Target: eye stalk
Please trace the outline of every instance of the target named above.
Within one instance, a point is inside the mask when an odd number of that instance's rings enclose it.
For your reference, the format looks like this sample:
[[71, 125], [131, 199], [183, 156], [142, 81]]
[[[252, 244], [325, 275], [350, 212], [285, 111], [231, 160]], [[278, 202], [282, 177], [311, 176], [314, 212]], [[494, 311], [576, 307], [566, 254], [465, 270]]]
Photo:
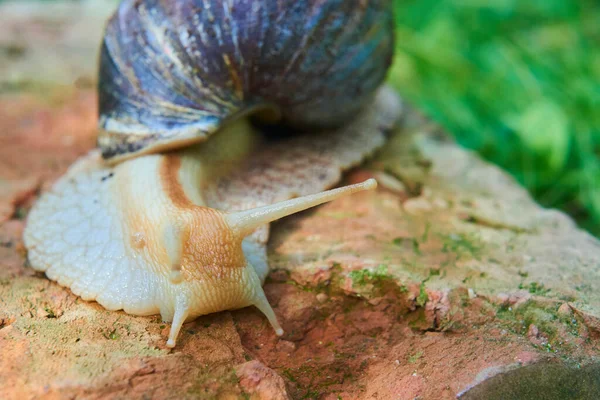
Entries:
[[164, 245], [170, 264], [170, 281], [175, 284], [181, 283], [184, 280], [181, 272], [182, 268], [182, 264], [184, 239], [184, 229], [180, 223], [171, 223], [166, 226], [163, 236]]
[[257, 228], [263, 225], [284, 217], [300, 212], [312, 207], [350, 195], [357, 192], [368, 190], [374, 190], [377, 186], [377, 181], [374, 179], [369, 179], [364, 182], [330, 190], [316, 194], [288, 200], [274, 204], [244, 211], [226, 214], [224, 218], [230, 227], [237, 236], [244, 237], [248, 235]]

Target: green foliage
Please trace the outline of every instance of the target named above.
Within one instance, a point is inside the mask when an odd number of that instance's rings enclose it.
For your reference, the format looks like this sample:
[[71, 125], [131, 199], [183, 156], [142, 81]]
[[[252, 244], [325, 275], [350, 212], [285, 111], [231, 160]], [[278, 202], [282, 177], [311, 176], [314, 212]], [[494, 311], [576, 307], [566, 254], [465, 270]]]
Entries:
[[461, 144], [476, 150], [486, 158], [508, 170], [544, 205], [564, 209], [596, 235], [600, 234], [600, 75], [600, 4], [595, 0], [536, 0], [528, 1], [506, 0], [396, 0], [395, 10], [398, 30], [396, 59], [389, 79], [408, 100], [420, 107], [449, 130]]

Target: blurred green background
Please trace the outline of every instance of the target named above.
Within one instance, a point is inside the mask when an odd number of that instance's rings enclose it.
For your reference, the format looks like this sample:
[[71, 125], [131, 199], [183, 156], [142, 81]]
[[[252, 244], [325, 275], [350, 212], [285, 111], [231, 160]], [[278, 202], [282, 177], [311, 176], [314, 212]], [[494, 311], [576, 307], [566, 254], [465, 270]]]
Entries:
[[559, 208], [573, 216], [581, 226], [600, 237], [600, 0], [394, 0], [398, 32], [396, 60], [389, 79], [406, 98], [448, 129], [460, 143], [507, 170], [533, 194], [537, 201], [545, 206]]

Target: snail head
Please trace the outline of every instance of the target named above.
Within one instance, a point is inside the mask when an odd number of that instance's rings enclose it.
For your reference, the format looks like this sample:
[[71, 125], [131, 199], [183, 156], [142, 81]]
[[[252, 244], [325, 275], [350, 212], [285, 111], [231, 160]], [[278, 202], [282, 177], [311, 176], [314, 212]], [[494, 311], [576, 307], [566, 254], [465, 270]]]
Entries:
[[[263, 291], [260, 280], [253, 266], [247, 261], [242, 248], [242, 240], [259, 227], [281, 218], [359, 191], [375, 189], [377, 184], [373, 178], [364, 182], [248, 210], [228, 213], [217, 210], [199, 206], [182, 216], [177, 223], [168, 224], [165, 230], [163, 241], [169, 261], [170, 273], [169, 277], [172, 285], [202, 283], [202, 287], [211, 287], [211, 296], [206, 296], [205, 290], [193, 290], [194, 295], [202, 297], [199, 301], [206, 302], [209, 297], [216, 308], [222, 308], [223, 301], [232, 309], [253, 305], [264, 313], [278, 335], [284, 334]], [[184, 309], [190, 308], [187, 304], [176, 305], [176, 315], [168, 344], [174, 344], [180, 325], [176, 324], [177, 316], [177, 308]], [[182, 323], [189, 315], [185, 311], [180, 319]], [[204, 308], [214, 307], [207, 303]]]

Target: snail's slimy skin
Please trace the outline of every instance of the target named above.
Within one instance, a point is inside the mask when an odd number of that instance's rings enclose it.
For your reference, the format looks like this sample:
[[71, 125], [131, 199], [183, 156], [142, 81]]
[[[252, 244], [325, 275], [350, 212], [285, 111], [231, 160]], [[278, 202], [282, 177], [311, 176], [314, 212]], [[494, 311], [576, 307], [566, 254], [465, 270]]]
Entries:
[[392, 127], [399, 116], [400, 108], [396, 97], [387, 89], [382, 89], [374, 103], [344, 128], [314, 137], [304, 136], [270, 145], [261, 145], [257, 134], [245, 120], [238, 121], [205, 143], [176, 152], [139, 157], [113, 166], [103, 161], [97, 149], [79, 160], [35, 205], [28, 217], [24, 238], [31, 266], [87, 300], [95, 300], [109, 310], [120, 310], [137, 315], [161, 314], [165, 321], [173, 321], [168, 344], [173, 347], [182, 322], [209, 313], [255, 305], [266, 315], [278, 334], [282, 332], [261, 287], [268, 272], [265, 249], [270, 221], [359, 190], [374, 189], [373, 182], [297, 199], [293, 197], [312, 195], [339, 182], [341, 171], [355, 165], [384, 143], [384, 133]]

